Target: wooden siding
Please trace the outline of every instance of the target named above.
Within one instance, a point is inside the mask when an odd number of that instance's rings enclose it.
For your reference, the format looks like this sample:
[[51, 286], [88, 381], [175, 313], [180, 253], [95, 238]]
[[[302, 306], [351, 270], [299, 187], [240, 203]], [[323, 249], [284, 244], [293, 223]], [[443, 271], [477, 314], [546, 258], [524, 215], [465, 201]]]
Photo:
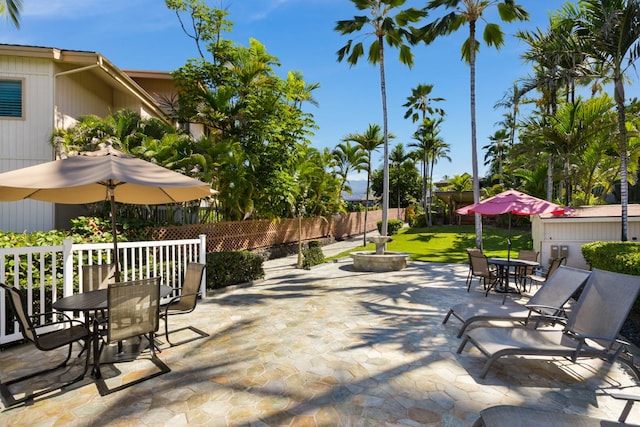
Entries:
[[[568, 265], [578, 268], [589, 268], [581, 252], [581, 246], [586, 243], [597, 241], [619, 241], [621, 237], [621, 223], [620, 217], [597, 217], [541, 219], [535, 216], [532, 221], [532, 233], [534, 248], [540, 252], [540, 258], [543, 264], [550, 262], [556, 250], [566, 252]], [[640, 217], [628, 217], [628, 237], [629, 241], [640, 240]]]
[[[20, 57], [0, 56], [0, 78], [19, 78], [23, 80], [24, 102], [24, 119], [0, 119], [0, 172], [22, 168], [53, 160], [53, 150], [49, 142], [53, 126], [53, 89], [52, 82], [53, 68], [51, 62], [44, 59]], [[33, 201], [0, 202], [0, 229], [20, 232], [26, 230], [50, 230], [53, 225], [53, 204]]]
[[56, 101], [58, 108], [58, 114], [64, 119], [64, 125], [58, 121], [58, 127], [67, 127], [75, 122], [75, 120], [81, 116], [91, 114], [104, 117], [111, 113], [111, 107], [113, 104], [113, 94], [111, 88], [89, 71], [85, 71], [72, 74], [63, 75], [56, 78]]

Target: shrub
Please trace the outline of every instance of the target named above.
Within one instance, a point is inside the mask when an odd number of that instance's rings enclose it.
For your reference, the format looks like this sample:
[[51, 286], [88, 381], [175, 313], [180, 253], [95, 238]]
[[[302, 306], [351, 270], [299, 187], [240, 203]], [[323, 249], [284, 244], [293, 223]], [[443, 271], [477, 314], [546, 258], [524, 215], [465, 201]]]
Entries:
[[421, 214], [413, 216], [410, 222], [409, 223], [410, 226], [414, 228], [424, 228], [428, 225], [427, 224], [424, 212], [423, 214], [422, 212]]
[[[388, 219], [387, 230], [389, 236], [399, 233], [398, 232], [404, 225], [404, 221], [403, 221], [399, 219]], [[382, 221], [378, 221], [377, 224], [377, 228], [380, 233], [381, 233], [382, 227]]]
[[303, 251], [303, 262], [302, 267], [307, 270], [316, 265], [321, 264], [325, 262], [325, 258], [321, 246], [321, 242], [317, 241], [310, 241], [307, 249]]
[[[593, 242], [581, 245], [581, 251], [586, 261], [592, 268], [633, 275], [640, 275], [640, 243], [632, 242]], [[634, 303], [633, 312], [640, 312], [640, 297], [638, 297]]]
[[213, 252], [207, 254], [207, 277], [206, 279], [207, 289], [218, 289], [233, 285], [263, 278], [264, 277], [263, 260], [260, 256], [247, 251], [240, 251], [238, 252]]
[[581, 250], [584, 257], [588, 264], [593, 268], [634, 275], [640, 275], [640, 243], [632, 242], [593, 242], [582, 245]]

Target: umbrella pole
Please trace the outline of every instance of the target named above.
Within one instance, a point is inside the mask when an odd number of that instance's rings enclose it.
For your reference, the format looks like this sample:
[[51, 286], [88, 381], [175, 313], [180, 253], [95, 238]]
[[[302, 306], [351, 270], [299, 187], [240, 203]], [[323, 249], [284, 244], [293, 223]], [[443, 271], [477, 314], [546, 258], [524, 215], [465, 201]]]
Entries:
[[116, 219], [116, 215], [115, 194], [114, 196], [115, 188], [113, 185], [109, 185], [108, 190], [110, 198], [111, 212], [112, 235], [113, 239], [114, 249], [113, 259], [114, 257], [115, 268], [114, 279], [116, 283], [120, 282], [120, 271], [119, 256], [117, 244], [117, 234]]
[[511, 212], [509, 212], [508, 234], [508, 256], [507, 258], [509, 262], [510, 258], [510, 254], [512, 245], [511, 238], [512, 233], [511, 230]]

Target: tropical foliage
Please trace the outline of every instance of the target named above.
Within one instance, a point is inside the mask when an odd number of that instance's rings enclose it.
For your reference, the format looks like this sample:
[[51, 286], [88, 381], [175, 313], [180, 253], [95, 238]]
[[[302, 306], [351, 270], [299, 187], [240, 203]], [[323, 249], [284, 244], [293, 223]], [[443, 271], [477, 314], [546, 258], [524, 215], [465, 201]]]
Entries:
[[[60, 157], [95, 149], [108, 142], [124, 151], [204, 181], [219, 192], [204, 220], [232, 220], [330, 215], [345, 210], [344, 194], [352, 194], [348, 179], [357, 173], [367, 174], [366, 210], [371, 193], [383, 198], [383, 211], [391, 207], [424, 206], [425, 224], [432, 225], [431, 211], [434, 171], [440, 161], [449, 159], [450, 144], [439, 133], [446, 116], [432, 85], [419, 83], [406, 98], [403, 115], [417, 126], [411, 142], [389, 150], [388, 143], [394, 138], [387, 123], [384, 49], [399, 53], [399, 62], [411, 66], [414, 54], [411, 45], [419, 41], [430, 42], [468, 25], [469, 35], [462, 47], [462, 58], [470, 64], [472, 151], [477, 164], [475, 128], [475, 57], [480, 45], [475, 33], [489, 9], [495, 5], [503, 22], [527, 18], [524, 8], [509, 0], [431, 0], [422, 9], [404, 8], [404, 0], [351, 0], [362, 15], [337, 23], [334, 30], [345, 36], [361, 32], [338, 51], [338, 58], [353, 66], [366, 54], [368, 62], [380, 66], [383, 124], [371, 124], [362, 132], [348, 129], [333, 149], [316, 149], [311, 143], [316, 125], [310, 112], [317, 103], [312, 95], [320, 84], [306, 82], [301, 71], [280, 71], [278, 58], [255, 38], [245, 47], [228, 38], [233, 26], [224, 10], [209, 8], [203, 0], [165, 0], [200, 53], [173, 73], [180, 96], [165, 100], [164, 107], [178, 126], [171, 126], [158, 119], [142, 119], [138, 113], [122, 110], [103, 118], [88, 116], [80, 118], [74, 127], [56, 131], [51, 140]], [[623, 207], [622, 241], [626, 239], [624, 212], [629, 201], [640, 201], [628, 187], [636, 183], [640, 152], [640, 102], [625, 97], [625, 86], [633, 76], [631, 71], [640, 52], [640, 0], [583, 0], [567, 4], [550, 15], [549, 27], [517, 32], [517, 36], [527, 47], [521, 58], [532, 67], [530, 74], [509, 85], [495, 107], [506, 109], [493, 134], [486, 136], [482, 148], [489, 176], [481, 182], [475, 163], [471, 175], [462, 170], [448, 182], [450, 191], [473, 191], [480, 196], [511, 187], [567, 205], [619, 202]], [[506, 41], [499, 24], [486, 23], [481, 38], [488, 46], [501, 47]], [[420, 26], [419, 21], [434, 9], [445, 14]], [[0, 2], [0, 13], [11, 17], [7, 3], [21, 7], [21, 2]], [[202, 136], [194, 139], [187, 124], [203, 126]], [[376, 165], [372, 154], [383, 150], [383, 165]], [[367, 49], [362, 36], [373, 36]]]

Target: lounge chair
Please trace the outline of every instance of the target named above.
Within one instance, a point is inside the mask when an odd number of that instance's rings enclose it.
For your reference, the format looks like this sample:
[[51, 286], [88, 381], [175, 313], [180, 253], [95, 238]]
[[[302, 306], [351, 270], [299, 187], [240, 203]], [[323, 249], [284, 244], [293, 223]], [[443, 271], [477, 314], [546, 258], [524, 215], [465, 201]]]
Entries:
[[498, 277], [495, 269], [490, 268], [487, 258], [480, 249], [474, 248], [468, 248], [467, 250], [469, 261], [469, 273], [467, 278], [468, 292], [470, 291], [471, 283], [474, 277], [478, 277], [482, 282], [485, 290], [492, 285], [498, 280]]
[[513, 303], [498, 305], [500, 304], [490, 302], [464, 303], [454, 305], [447, 314], [442, 323], [446, 324], [452, 315], [464, 323], [456, 335], [460, 338], [470, 324], [480, 321], [490, 321], [495, 320], [499, 321], [522, 322], [526, 325], [530, 318], [540, 319], [539, 315], [551, 316], [555, 319], [563, 315], [563, 307], [576, 290], [585, 282], [590, 275], [589, 271], [562, 266], [549, 279], [530, 299], [526, 305]]
[[200, 289], [205, 267], [204, 263], [188, 263], [180, 295], [173, 298], [165, 305], [160, 308], [160, 319], [164, 320], [165, 324], [165, 336], [168, 343], [172, 346], [183, 344], [201, 338], [210, 336], [205, 332], [192, 326], [188, 326], [173, 330], [173, 333], [184, 330], [190, 330], [198, 335], [190, 339], [185, 339], [178, 343], [171, 342], [169, 338], [170, 333], [168, 324], [170, 316], [190, 313], [195, 310], [198, 297], [200, 296]]
[[627, 402], [617, 422], [608, 421], [590, 417], [579, 414], [572, 414], [553, 412], [545, 410], [508, 405], [501, 405], [487, 408], [480, 412], [480, 416], [473, 425], [472, 427], [500, 427], [507, 426], [530, 427], [598, 427], [621, 426], [639, 426], [635, 424], [627, 424], [625, 422], [634, 403], [640, 400], [640, 396], [617, 393], [611, 393], [610, 396], [616, 399], [626, 400]]
[[[4, 290], [8, 297], [9, 302], [18, 323], [24, 339], [31, 342], [40, 350], [45, 352], [68, 346], [66, 358], [60, 363], [52, 367], [44, 369], [39, 365], [34, 366], [35, 371], [27, 375], [0, 383], [0, 394], [5, 403], [6, 408], [23, 403], [34, 398], [80, 381], [84, 378], [88, 367], [88, 350], [85, 358], [85, 366], [81, 374], [61, 384], [56, 381], [52, 386], [29, 392], [22, 398], [16, 398], [10, 390], [11, 385], [54, 371], [65, 366], [71, 357], [73, 343], [82, 343], [83, 353], [90, 340], [91, 334], [87, 324], [78, 320], [72, 319], [63, 313], [43, 313], [33, 316], [29, 316], [26, 295], [18, 289], [0, 283], [0, 288]], [[53, 319], [44, 323], [42, 319]], [[7, 369], [2, 373], [7, 374]]]
[[557, 357], [566, 357], [575, 362], [579, 357], [604, 358], [612, 363], [629, 343], [618, 339], [618, 334], [634, 303], [640, 289], [640, 277], [594, 269], [588, 279], [584, 289], [569, 316], [563, 330], [555, 329], [548, 330], [517, 327], [480, 327], [467, 332], [456, 353], [461, 353], [468, 342], [476, 346], [488, 359], [479, 377], [484, 378], [495, 361], [504, 356], [515, 355], [525, 356], [529, 355]]

